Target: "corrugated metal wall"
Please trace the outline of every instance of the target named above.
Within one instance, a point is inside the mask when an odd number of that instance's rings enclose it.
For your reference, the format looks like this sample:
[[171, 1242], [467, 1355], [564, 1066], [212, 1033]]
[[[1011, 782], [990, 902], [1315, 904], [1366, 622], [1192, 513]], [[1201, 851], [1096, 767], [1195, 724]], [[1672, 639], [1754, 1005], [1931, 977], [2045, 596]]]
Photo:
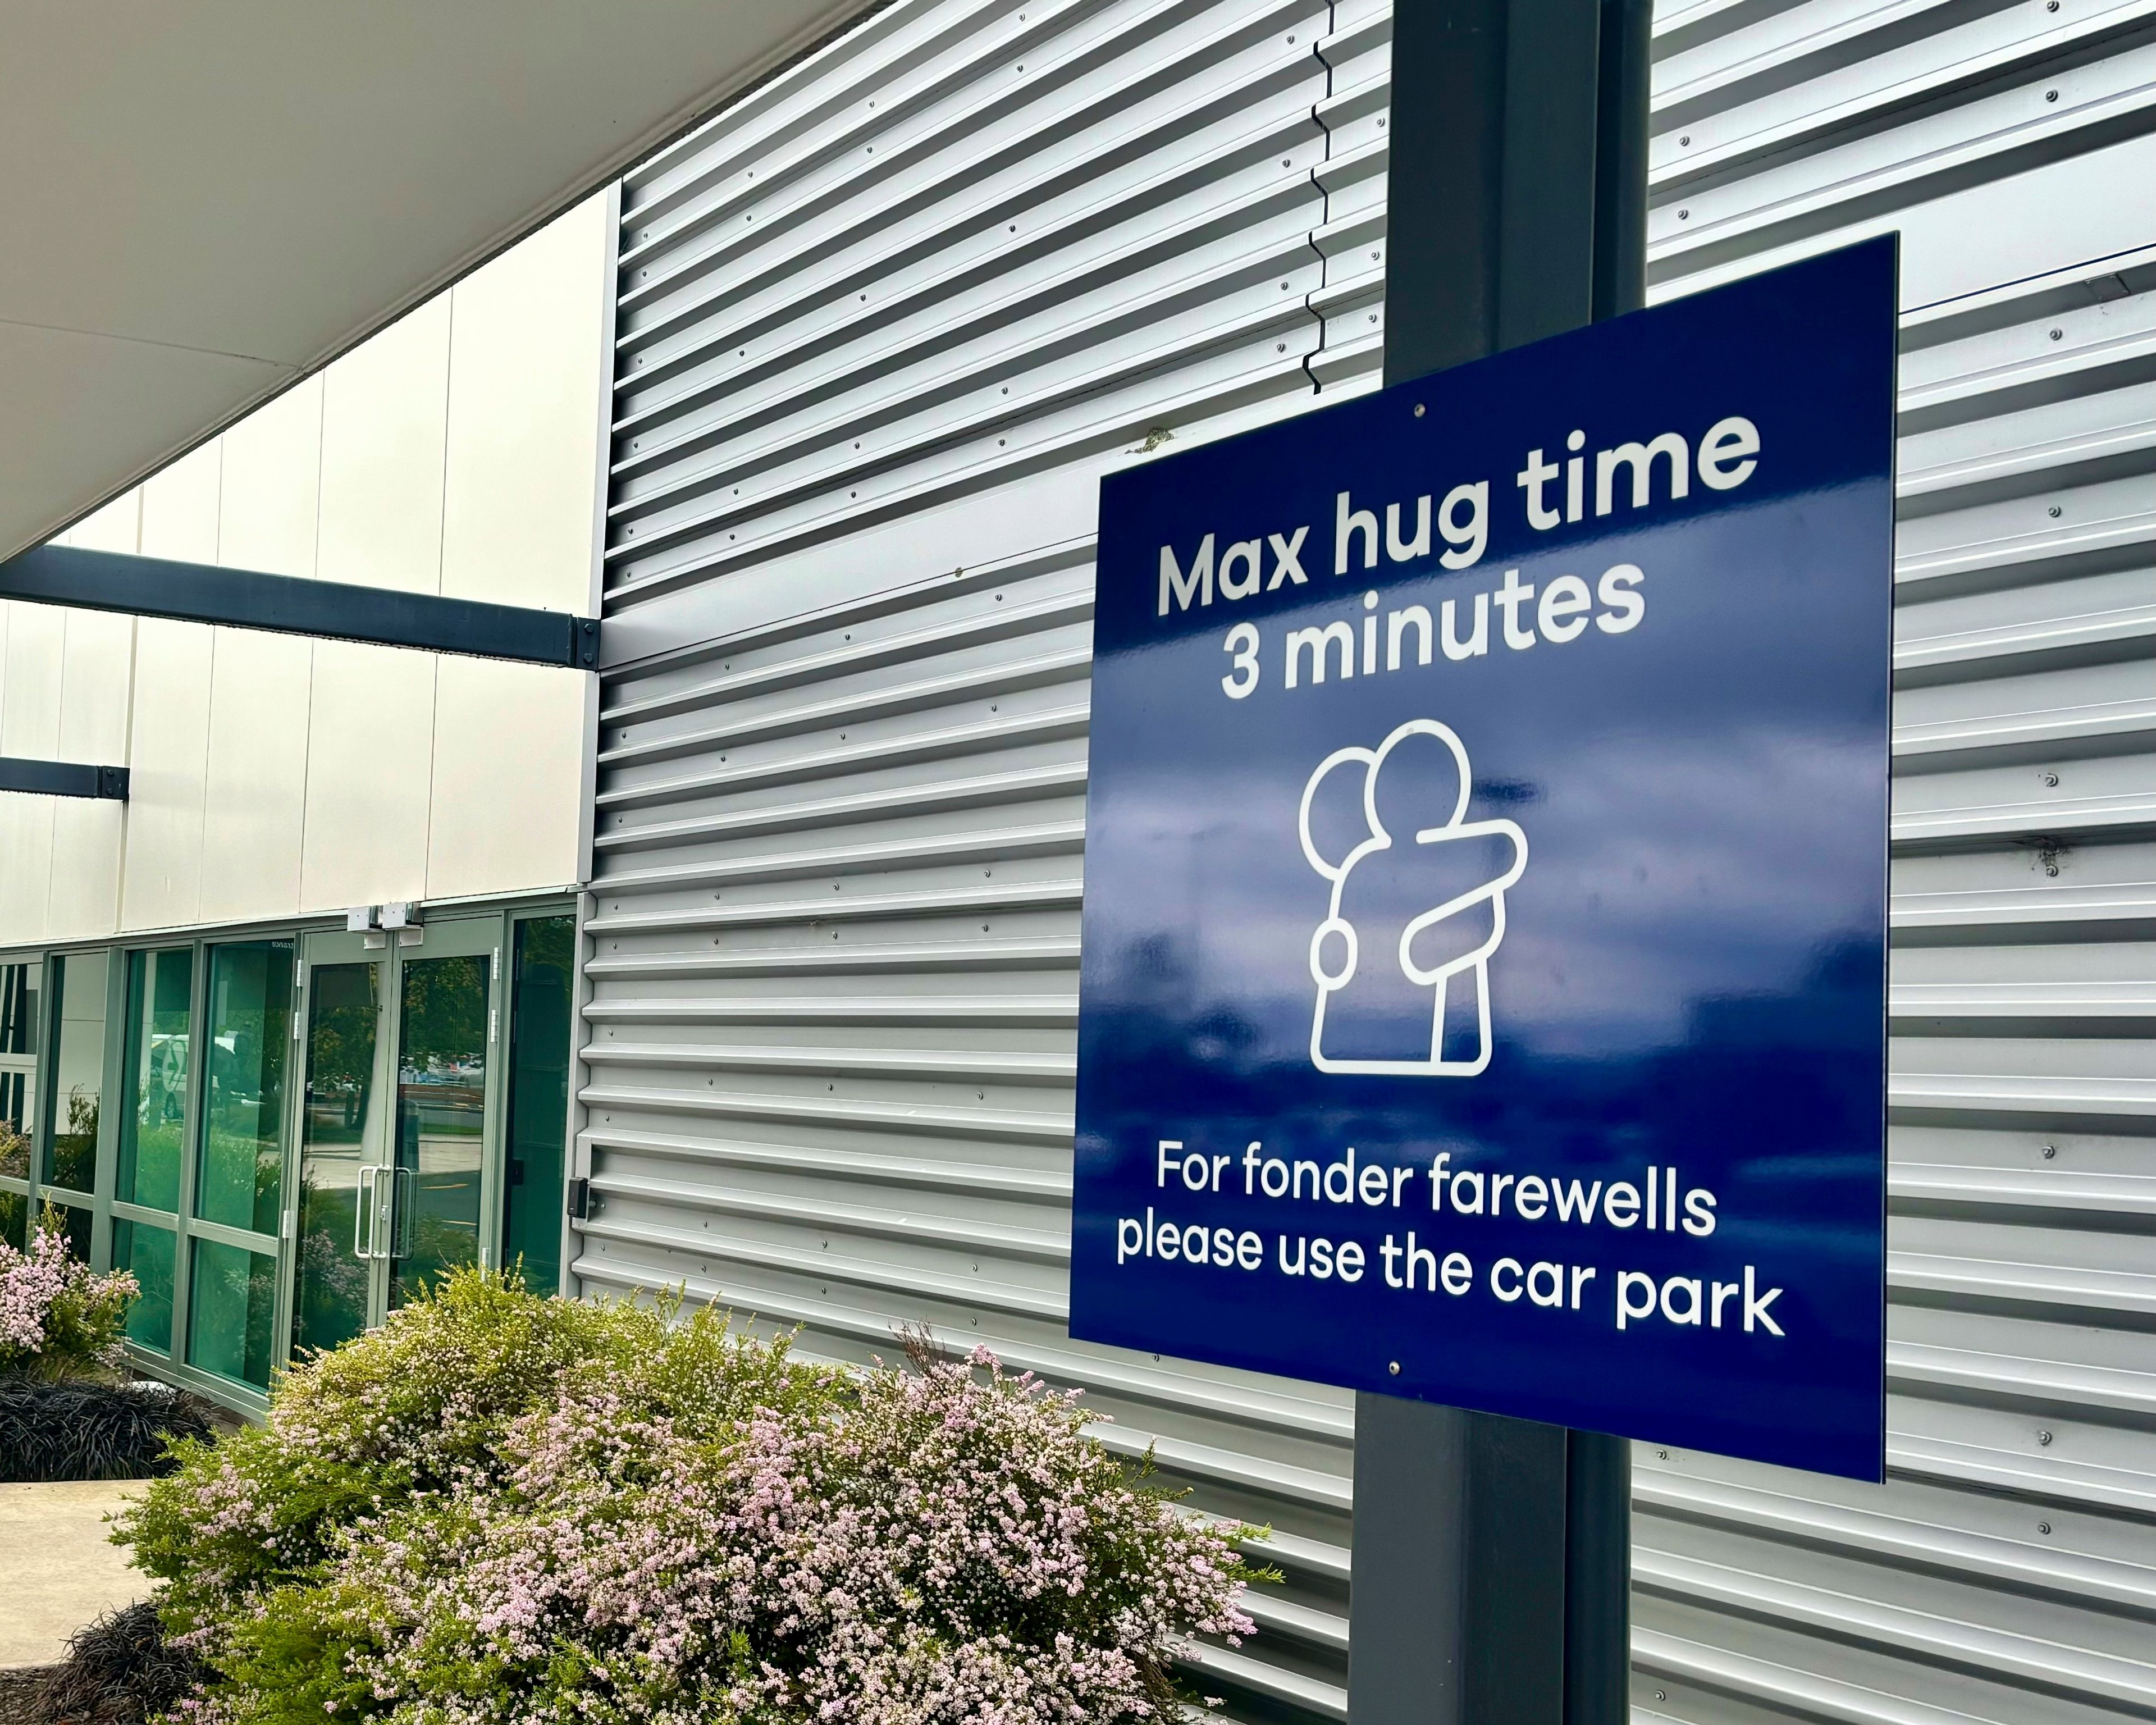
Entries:
[[[1270, 1522], [1289, 1585], [1261, 1599], [1262, 1634], [1208, 1667], [1235, 1718], [1342, 1717], [1353, 1401], [1337, 1392], [1074, 1344], [1063, 1330], [1094, 479], [1135, 450], [1212, 435], [1376, 384], [1382, 357], [1389, 11], [1381, 3], [901, 0], [633, 177], [624, 191], [608, 614], [615, 654], [601, 737], [586, 1144], [595, 1195], [577, 1268], [594, 1290], [683, 1282], [858, 1358], [913, 1318], [1091, 1389], [1126, 1446], [1149, 1443], [1204, 1507]], [[1904, 229], [1907, 281], [1895, 883], [1891, 1484], [1871, 1489], [1654, 1449], [1639, 1455], [1635, 1706], [1640, 1718], [2066, 1725], [2156, 1715], [2156, 5], [1696, 2], [1659, 18], [1652, 268], [1658, 297], [1889, 226]]]
[[1091, 614], [1091, 508], [1097, 472], [1128, 450], [1300, 410], [1320, 358], [1374, 374], [1383, 161], [1328, 191], [1329, 126], [1378, 130], [1383, 30], [1340, 40], [1337, 57], [1363, 85], [1331, 96], [1323, 0], [903, 0], [632, 179], [624, 196], [608, 626], [658, 656], [608, 682], [601, 744], [588, 1101], [594, 1203], [578, 1269], [593, 1288], [677, 1282], [790, 1325], [824, 1355], [889, 1353], [894, 1322], [920, 1320], [1090, 1392], [1120, 1447], [1145, 1448], [1208, 1509], [1272, 1525], [1269, 1555], [1291, 1578], [1260, 1603], [1261, 1635], [1209, 1659], [1205, 1684], [1240, 1717], [1343, 1717], [1353, 1397], [1344, 1393], [1073, 1343], [1065, 1331], [1074, 1052]]
[[1897, 635], [1890, 1151], [1889, 1485], [1866, 1489], [1680, 1452], [1638, 1452], [1635, 1707], [1644, 1717], [2071, 1725], [2156, 1715], [2156, 6], [2049, 0], [2010, 5], [1696, 3], [1659, 14], [1650, 269], [1657, 298], [1888, 227], [1905, 234]]

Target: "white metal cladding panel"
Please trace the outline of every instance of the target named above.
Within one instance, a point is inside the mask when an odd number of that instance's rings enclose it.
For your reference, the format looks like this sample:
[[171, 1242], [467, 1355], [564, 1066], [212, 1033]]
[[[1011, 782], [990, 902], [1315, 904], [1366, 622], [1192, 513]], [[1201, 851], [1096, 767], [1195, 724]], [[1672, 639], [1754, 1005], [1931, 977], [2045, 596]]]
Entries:
[[[1897, 671], [1889, 1485], [1863, 1488], [1677, 1451], [1638, 1452], [1635, 1710], [1641, 1719], [2065, 1725], [2156, 1714], [2156, 1059], [2148, 1034], [2155, 1006], [2156, 270], [2149, 4], [1697, 2], [1658, 18], [1652, 274], [1659, 298], [1889, 226], [1907, 230], [1911, 277], [1940, 285], [1905, 321]], [[1081, 1383], [1209, 1507], [1272, 1520], [1290, 1576], [1246, 1661], [1219, 1666], [1236, 1715], [1340, 1713], [1352, 1409], [1343, 1395], [1072, 1345], [1061, 1327], [1090, 588], [1089, 547], [1075, 542], [903, 589], [865, 572], [832, 608], [679, 650], [610, 686], [603, 765], [591, 1132], [598, 1205], [579, 1267], [602, 1286], [685, 1281], [857, 1358], [911, 1317]], [[627, 195], [609, 614], [660, 616], [665, 597], [838, 553], [1032, 475], [1078, 487], [1150, 432], [1198, 438], [1375, 383], [1381, 366], [1389, 11], [1383, 5], [897, 5], [638, 177]]]
[[[1353, 1399], [1347, 1393], [1072, 1343], [1065, 1327], [1076, 983], [1092, 608], [1091, 543], [1071, 539], [925, 579], [916, 522], [941, 510], [961, 542], [1020, 484], [1087, 524], [1098, 473], [1139, 446], [1195, 440], [1302, 408], [1319, 388], [1368, 388], [1381, 361], [1383, 166], [1327, 184], [1327, 162], [1382, 130], [1387, 13], [1322, 0], [901, 0], [632, 178], [624, 190], [607, 614], [650, 650], [607, 684], [600, 742], [586, 1100], [593, 1199], [577, 1270], [596, 1289], [678, 1284], [803, 1333], [808, 1351], [844, 1359], [891, 1352], [894, 1325], [917, 1322], [1088, 1391], [1111, 1443], [1155, 1461], [1199, 1508], [1270, 1525], [1263, 1554], [1289, 1577], [1254, 1604], [1261, 1630], [1242, 1651], [1210, 1650], [1199, 1681], [1239, 1719], [1343, 1718]], [[767, 590], [774, 572], [785, 593], [747, 627], [705, 595]]]

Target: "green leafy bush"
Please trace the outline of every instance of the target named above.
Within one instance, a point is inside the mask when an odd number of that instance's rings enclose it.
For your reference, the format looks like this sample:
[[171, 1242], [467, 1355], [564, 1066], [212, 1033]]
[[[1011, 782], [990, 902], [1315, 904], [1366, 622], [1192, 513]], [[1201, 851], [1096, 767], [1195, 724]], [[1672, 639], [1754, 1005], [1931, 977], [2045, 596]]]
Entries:
[[1237, 1638], [1250, 1627], [1237, 1601], [1250, 1579], [1224, 1530], [1190, 1517], [1086, 1435], [1075, 1399], [1004, 1373], [989, 1354], [942, 1361], [916, 1344], [911, 1368], [850, 1373], [798, 1362], [784, 1345], [737, 1335], [716, 1312], [540, 1299], [480, 1271], [460, 1271], [375, 1331], [297, 1369], [277, 1389], [268, 1425], [211, 1447], [182, 1444], [178, 1473], [152, 1486], [121, 1531], [159, 1589], [166, 1626], [211, 1674], [184, 1709], [206, 1725], [315, 1725], [365, 1718], [402, 1724], [791, 1725], [812, 1720], [891, 1725], [1171, 1717], [1178, 1701], [1169, 1665], [1196, 1632]]
[[110, 1373], [124, 1362], [124, 1327], [128, 1310], [140, 1292], [135, 1277], [126, 1270], [99, 1275], [70, 1255], [61, 1221], [49, 1207], [26, 1251], [0, 1240], [0, 1374], [50, 1379]]

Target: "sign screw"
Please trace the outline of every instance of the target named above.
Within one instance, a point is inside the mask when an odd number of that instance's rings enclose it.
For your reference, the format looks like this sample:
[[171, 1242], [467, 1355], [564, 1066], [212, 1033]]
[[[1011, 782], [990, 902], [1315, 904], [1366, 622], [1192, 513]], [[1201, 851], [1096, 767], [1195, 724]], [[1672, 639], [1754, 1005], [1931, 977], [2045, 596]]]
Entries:
[[2051, 518], [2059, 518], [2062, 514], [2062, 507], [2056, 504], [2049, 506], [2047, 512]]
[[2056, 772], [2046, 771], [2041, 774], [2042, 781], [2047, 788], [2055, 788], [2060, 783], [2059, 776]]
[[2056, 90], [2050, 90], [2046, 92], [2046, 100], [2047, 103], [2056, 103], [2058, 99], [2058, 93]]
[[2051, 1524], [2047, 1522], [2039, 1522], [2038, 1526], [2038, 1531], [2041, 1535], [2049, 1536], [2052, 1531]]
[[2049, 1446], [2053, 1440], [2053, 1435], [2049, 1430], [2040, 1430], [2036, 1435], [2040, 1446]]
[[1419, 418], [1424, 416], [1426, 409], [1424, 404], [1419, 403], [1414, 407], [1414, 413], [1415, 417]]
[[2044, 1159], [2055, 1159], [2056, 1153], [2056, 1146], [2046, 1144], [2041, 1147], [2041, 1154]]
[[1401, 1369], [1399, 1361], [1389, 1362], [1389, 1373], [1393, 1375], [1398, 1375]]

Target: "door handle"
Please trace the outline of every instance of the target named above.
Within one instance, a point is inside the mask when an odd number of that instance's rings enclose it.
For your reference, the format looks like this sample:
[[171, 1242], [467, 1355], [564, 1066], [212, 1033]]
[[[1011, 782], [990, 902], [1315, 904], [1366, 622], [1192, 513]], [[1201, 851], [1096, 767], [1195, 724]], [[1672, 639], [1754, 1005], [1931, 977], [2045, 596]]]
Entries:
[[362, 1163], [358, 1169], [355, 1188], [356, 1208], [352, 1252], [355, 1258], [364, 1260], [372, 1257], [374, 1175], [377, 1171], [374, 1165]]
[[410, 1257], [412, 1250], [413, 1212], [416, 1206], [416, 1170], [400, 1166], [393, 1172], [393, 1219], [391, 1253], [399, 1260]]
[[394, 1251], [401, 1255], [406, 1248], [398, 1236], [400, 1193], [393, 1178], [386, 1186], [382, 1177], [397, 1175], [403, 1172], [384, 1165], [366, 1164], [361, 1167], [356, 1191], [361, 1204], [355, 1222], [354, 1256], [363, 1260], [389, 1258]]
[[367, 1260], [375, 1257], [388, 1257], [388, 1247], [384, 1243], [389, 1230], [381, 1226], [388, 1219], [381, 1176], [391, 1171], [377, 1163], [360, 1163], [360, 1212], [352, 1224], [352, 1255]]

